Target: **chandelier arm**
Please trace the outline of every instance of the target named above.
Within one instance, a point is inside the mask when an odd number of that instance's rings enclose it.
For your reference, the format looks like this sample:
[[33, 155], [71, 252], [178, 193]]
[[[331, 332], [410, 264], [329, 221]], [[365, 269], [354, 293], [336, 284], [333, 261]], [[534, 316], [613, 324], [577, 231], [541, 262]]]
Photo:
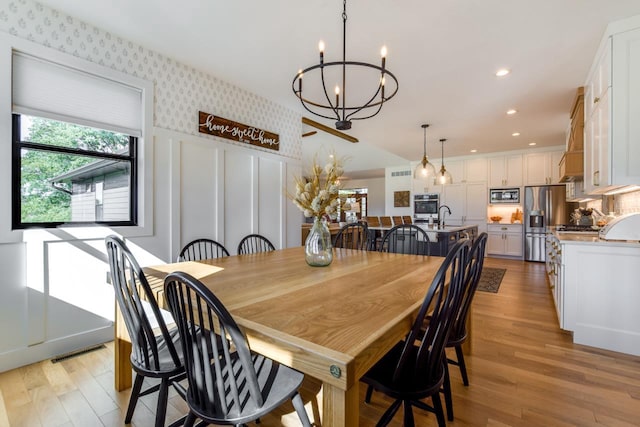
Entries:
[[[334, 116], [328, 116], [321, 113], [315, 111], [311, 109], [303, 102], [302, 103], [303, 107], [308, 111], [313, 114], [320, 117], [332, 120], [336, 119], [335, 118]], [[323, 108], [327, 108], [329, 107], [325, 107]]]
[[339, 108], [338, 102], [334, 108], [333, 105], [330, 99], [326, 89], [326, 85], [324, 75], [324, 66], [321, 66], [320, 69], [321, 79], [323, 91], [329, 105], [330, 106], [326, 108], [330, 108], [336, 115], [336, 119], [340, 120], [340, 117], [338, 111], [338, 106]]
[[379, 103], [371, 104], [373, 100], [377, 97], [384, 85], [379, 85], [377, 90], [367, 103], [363, 106], [358, 108], [354, 111], [347, 115], [346, 118], [348, 120], [355, 114], [367, 108], [371, 108], [377, 105], [378, 107], [376, 111], [372, 114], [368, 116], [364, 117], [354, 118], [354, 120], [368, 119], [378, 114], [381, 110], [382, 106], [384, 102], [383, 98]]
[[[299, 74], [310, 74], [310, 72], [323, 67], [336, 66], [341, 66], [342, 62], [335, 61], [326, 63], [313, 65], [296, 74], [292, 83], [292, 87], [295, 94], [301, 93], [294, 87], [299, 78]], [[395, 84], [394, 90], [389, 96], [385, 96], [384, 100], [369, 104], [367, 108], [376, 107], [382, 102], [383, 103], [389, 101], [392, 97], [396, 95], [399, 89], [399, 85], [395, 76], [390, 71], [385, 71], [385, 76], [390, 77]], [[382, 71], [382, 67], [376, 65], [354, 61], [346, 61], [346, 65], [365, 66], [363, 67], [373, 68]], [[335, 111], [332, 103], [331, 107], [306, 99], [300, 96], [298, 96], [301, 100], [314, 106]], [[345, 110], [350, 112], [356, 110], [363, 109], [363, 107], [351, 107], [345, 106]], [[389, 86], [387, 80], [385, 87]]]

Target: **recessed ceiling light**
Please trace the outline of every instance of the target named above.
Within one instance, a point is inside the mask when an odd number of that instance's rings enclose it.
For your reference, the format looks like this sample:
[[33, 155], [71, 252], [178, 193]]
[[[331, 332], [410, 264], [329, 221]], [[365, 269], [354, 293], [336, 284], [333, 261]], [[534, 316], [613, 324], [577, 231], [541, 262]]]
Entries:
[[498, 77], [503, 77], [509, 74], [511, 70], [504, 68], [501, 69], [497, 70], [495, 74]]
[[536, 142], [531, 142], [527, 145], [531, 146], [535, 146], [536, 144]]
[[509, 115], [513, 115], [517, 113], [517, 110], [515, 109], [511, 109], [507, 110], [506, 114]]
[[512, 136], [516, 137], [521, 135], [520, 134], [519, 132], [515, 132], [511, 134], [513, 135]]
[[469, 151], [472, 153], [476, 153], [477, 151], [477, 149], [473, 149]]

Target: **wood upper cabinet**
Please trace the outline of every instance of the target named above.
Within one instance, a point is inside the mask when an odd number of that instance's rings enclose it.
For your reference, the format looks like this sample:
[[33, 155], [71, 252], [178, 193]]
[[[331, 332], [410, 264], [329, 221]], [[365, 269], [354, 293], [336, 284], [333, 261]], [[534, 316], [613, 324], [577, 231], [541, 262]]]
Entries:
[[542, 185], [555, 184], [559, 182], [559, 165], [564, 153], [560, 150], [556, 150], [558, 151], [529, 153], [525, 155], [525, 162], [524, 173], [525, 177], [524, 182], [525, 185]]
[[636, 21], [635, 28], [622, 29], [604, 39], [587, 81], [585, 99], [585, 137], [584, 141], [585, 163], [584, 183], [586, 194], [601, 194], [615, 187], [640, 183], [640, 121], [637, 116], [640, 111], [640, 28], [640, 22]]
[[508, 155], [489, 158], [489, 187], [517, 187], [522, 186], [523, 180], [523, 157], [520, 153], [513, 155]]

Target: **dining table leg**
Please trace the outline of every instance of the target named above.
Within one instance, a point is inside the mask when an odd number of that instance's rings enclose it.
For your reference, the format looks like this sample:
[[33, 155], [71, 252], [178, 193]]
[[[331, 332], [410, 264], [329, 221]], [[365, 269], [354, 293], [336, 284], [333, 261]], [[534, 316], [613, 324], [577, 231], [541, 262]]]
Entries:
[[131, 342], [123, 319], [120, 310], [116, 307], [115, 323], [114, 328], [115, 332], [114, 347], [114, 379], [116, 391], [122, 391], [131, 387], [132, 383], [132, 369], [130, 360], [131, 350]]
[[359, 384], [357, 380], [349, 389], [345, 390], [325, 382], [323, 384], [323, 400], [322, 427], [350, 427], [359, 425]]

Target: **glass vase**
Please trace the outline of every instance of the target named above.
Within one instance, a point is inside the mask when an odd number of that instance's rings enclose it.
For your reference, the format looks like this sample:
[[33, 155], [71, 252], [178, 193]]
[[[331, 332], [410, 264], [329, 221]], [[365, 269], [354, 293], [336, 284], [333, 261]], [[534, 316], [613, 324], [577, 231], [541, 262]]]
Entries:
[[330, 232], [325, 221], [320, 218], [315, 218], [313, 225], [305, 241], [305, 261], [311, 266], [326, 266], [332, 263], [333, 257], [332, 245]]

